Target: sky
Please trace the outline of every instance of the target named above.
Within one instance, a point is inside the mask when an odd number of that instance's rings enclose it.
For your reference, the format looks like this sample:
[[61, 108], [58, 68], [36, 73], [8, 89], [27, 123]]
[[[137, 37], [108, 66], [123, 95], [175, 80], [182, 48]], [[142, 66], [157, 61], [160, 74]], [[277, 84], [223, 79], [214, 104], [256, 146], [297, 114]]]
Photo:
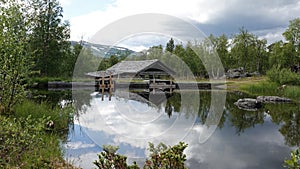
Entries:
[[[64, 19], [69, 21], [71, 26], [71, 40], [78, 40], [83, 39], [87, 41], [93, 37], [95, 33], [108, 25], [117, 21], [122, 18], [138, 14], [152, 13], [159, 14], [165, 14], [182, 19], [195, 26], [206, 35], [212, 34], [217, 36], [224, 34], [230, 37], [239, 32], [239, 29], [243, 27], [261, 38], [267, 39], [269, 44], [279, 40], [283, 40], [282, 34], [288, 26], [290, 20], [300, 17], [300, 0], [210, 0], [190, 0], [188, 1], [178, 0], [93, 0], [85, 1], [81, 0], [59, 0], [64, 10]], [[148, 47], [147, 45], [141, 45], [137, 46], [132, 43], [120, 45], [126, 47], [138, 50]], [[168, 38], [163, 38], [162, 43]], [[158, 38], [154, 36], [151, 38]]]

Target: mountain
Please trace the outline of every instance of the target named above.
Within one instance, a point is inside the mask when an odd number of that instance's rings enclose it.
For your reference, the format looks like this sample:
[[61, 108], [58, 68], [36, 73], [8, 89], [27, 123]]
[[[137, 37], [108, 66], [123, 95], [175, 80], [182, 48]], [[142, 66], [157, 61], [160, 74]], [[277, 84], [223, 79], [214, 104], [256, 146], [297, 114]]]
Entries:
[[100, 57], [108, 58], [109, 57], [112, 55], [114, 55], [118, 57], [122, 56], [126, 56], [130, 55], [130, 54], [135, 52], [135, 51], [122, 47], [115, 46], [103, 45], [99, 44], [95, 44], [88, 42], [84, 41], [80, 42], [75, 41], [71, 41], [71, 45], [73, 46], [77, 44], [81, 43], [81, 45], [85, 48], [90, 48], [93, 54], [94, 55]]

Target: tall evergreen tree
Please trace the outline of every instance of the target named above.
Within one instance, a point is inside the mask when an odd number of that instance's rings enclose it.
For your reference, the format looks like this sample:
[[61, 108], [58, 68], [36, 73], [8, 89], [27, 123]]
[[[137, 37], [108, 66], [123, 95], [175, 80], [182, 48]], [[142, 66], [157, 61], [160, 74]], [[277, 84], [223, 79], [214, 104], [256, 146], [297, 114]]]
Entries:
[[237, 66], [242, 67], [247, 71], [251, 71], [249, 72], [255, 71], [255, 65], [256, 67], [255, 58], [255, 35], [248, 32], [246, 29], [242, 28], [240, 29], [240, 33], [235, 36], [233, 40], [233, 46], [231, 50], [231, 52], [232, 56], [236, 59], [238, 64]]
[[63, 64], [67, 59], [67, 57], [72, 57], [70, 54], [70, 44], [68, 40], [70, 36], [69, 22], [63, 22], [62, 19], [63, 15], [62, 14], [63, 10], [58, 1], [59, 0], [32, 0], [31, 5], [33, 9], [31, 21], [32, 21], [33, 26], [31, 38], [31, 44], [30, 49], [35, 52], [35, 70], [39, 70], [42, 76], [61, 76], [62, 73], [66, 71], [64, 69], [65, 65]]
[[166, 45], [166, 51], [169, 51], [167, 52], [173, 53], [174, 47], [175, 47], [173, 38], [172, 37]]

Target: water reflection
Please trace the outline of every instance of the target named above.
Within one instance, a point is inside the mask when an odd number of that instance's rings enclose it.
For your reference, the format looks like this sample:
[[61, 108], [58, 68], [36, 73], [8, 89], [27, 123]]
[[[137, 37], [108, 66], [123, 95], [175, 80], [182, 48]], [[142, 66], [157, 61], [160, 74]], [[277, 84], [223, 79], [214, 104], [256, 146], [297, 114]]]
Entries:
[[[146, 149], [149, 141], [156, 143], [163, 142], [170, 145], [175, 144], [180, 141], [186, 141], [189, 145], [186, 151], [188, 160], [186, 165], [192, 169], [201, 168], [281, 168], [283, 160], [288, 157], [291, 149], [300, 143], [300, 128], [299, 105], [295, 104], [266, 104], [263, 109], [256, 112], [249, 112], [238, 109], [233, 103], [238, 99], [247, 96], [241, 93], [231, 93], [227, 94], [227, 98], [223, 113], [219, 114], [213, 113], [214, 109], [211, 108], [212, 102], [217, 102], [217, 100], [211, 100], [212, 95], [217, 94], [210, 91], [189, 91], [177, 93], [163, 93], [131, 92], [118, 90], [114, 92], [110, 102], [108, 94], [104, 95], [104, 100], [101, 99], [102, 95], [96, 94], [92, 94], [87, 91], [84, 95], [80, 92], [80, 97], [76, 101], [78, 109], [78, 121], [75, 122], [75, 128], [73, 133], [69, 135], [69, 142], [66, 146], [66, 158], [85, 168], [94, 168], [92, 162], [97, 158], [96, 154], [101, 151], [101, 145], [106, 144], [120, 145], [120, 153], [128, 156], [131, 160], [143, 161], [147, 153]], [[205, 142], [199, 142], [199, 136], [213, 127], [207, 124], [214, 122], [215, 118], [219, 120], [216, 132]], [[198, 100], [193, 96], [196, 94], [200, 96]]]

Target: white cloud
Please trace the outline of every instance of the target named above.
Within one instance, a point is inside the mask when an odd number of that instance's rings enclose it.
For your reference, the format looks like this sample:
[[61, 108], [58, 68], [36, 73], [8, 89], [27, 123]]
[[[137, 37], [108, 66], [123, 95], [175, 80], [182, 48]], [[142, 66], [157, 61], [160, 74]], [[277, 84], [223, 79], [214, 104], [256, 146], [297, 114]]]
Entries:
[[[88, 40], [99, 30], [105, 26], [127, 16], [146, 13], [153, 13], [166, 14], [194, 21], [206, 34], [220, 34], [224, 33], [230, 35], [237, 32], [243, 26], [250, 31], [267, 30], [282, 28], [286, 28], [289, 20], [293, 19], [300, 16], [300, 2], [295, 0], [277, 0], [270, 2], [267, 0], [247, 0], [243, 1], [231, 0], [226, 1], [212, 0], [208, 1], [204, 0], [176, 1], [172, 0], [115, 0], [112, 4], [106, 5], [104, 9], [96, 11], [92, 11], [83, 15], [76, 17], [70, 19], [71, 27], [71, 40], [79, 40], [83, 37], [84, 40]], [[262, 36], [273, 42], [283, 37], [278, 34], [273, 32], [266, 32]], [[132, 49], [139, 50], [143, 49], [145, 45], [127, 45]], [[65, 4], [70, 3], [71, 0], [62, 0]]]
[[278, 41], [283, 40], [284, 40], [283, 33], [286, 29], [287, 28], [282, 28], [278, 27], [280, 28], [269, 29], [257, 31], [252, 32], [259, 37], [261, 39], [267, 39], [269, 45], [270, 44], [271, 44]]
[[153, 13], [167, 14], [169, 15], [187, 18], [193, 17], [200, 18], [197, 13], [197, 7], [198, 1], [196, 0], [189, 1], [189, 3], [182, 1], [173, 1], [169, 0], [165, 1], [156, 0], [148, 1], [133, 0], [129, 1], [125, 0], [116, 0], [114, 4], [107, 6], [106, 10], [100, 11], [94, 11], [85, 15], [75, 17], [70, 20], [71, 26], [71, 39], [75, 40], [79, 40], [83, 35], [85, 39], [89, 39], [99, 30], [110, 23], [127, 16], [136, 15], [134, 14]]

